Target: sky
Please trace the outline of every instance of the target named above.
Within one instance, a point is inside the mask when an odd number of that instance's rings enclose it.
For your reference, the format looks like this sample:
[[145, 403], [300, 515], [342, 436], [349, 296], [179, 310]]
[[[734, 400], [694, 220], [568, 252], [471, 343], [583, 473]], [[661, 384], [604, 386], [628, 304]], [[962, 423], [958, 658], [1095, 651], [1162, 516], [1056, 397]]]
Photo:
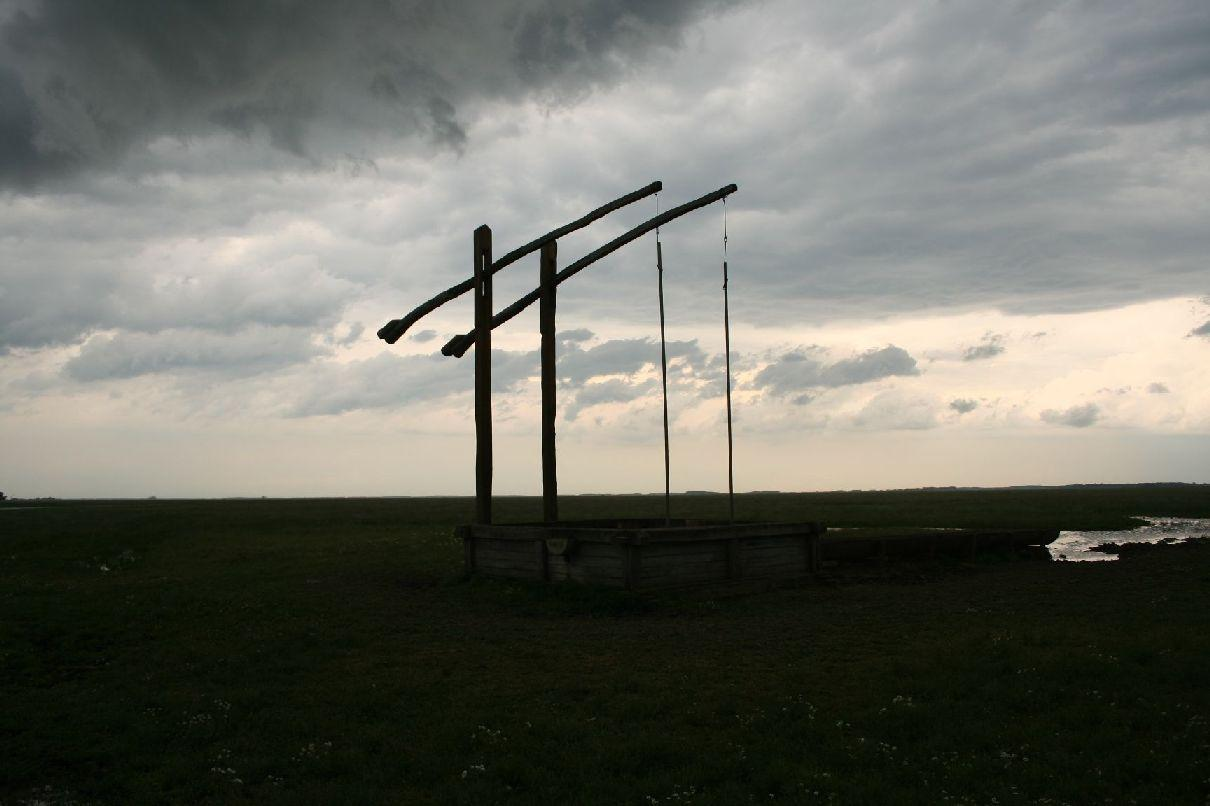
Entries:
[[[808, 490], [1210, 480], [1210, 3], [1189, 2], [879, 2], [560, 0], [317, 2], [313, 0], [0, 0], [0, 491], [28, 497], [464, 495], [474, 492], [472, 360], [442, 357], [440, 345], [473, 324], [469, 296], [438, 309], [392, 346], [376, 338], [376, 329], [471, 274], [473, 229], [490, 224], [497, 256], [657, 178], [665, 189], [558, 242], [561, 266], [661, 211], [734, 181], [738, 193], [663, 228], [673, 491], [726, 489], [722, 258], [728, 232], [736, 490]], [[659, 492], [663, 481], [655, 238], [649, 234], [559, 286], [558, 478], [561, 493]], [[495, 491], [502, 495], [540, 492], [537, 306], [493, 332]], [[497, 308], [537, 285], [536, 253], [495, 276]]]

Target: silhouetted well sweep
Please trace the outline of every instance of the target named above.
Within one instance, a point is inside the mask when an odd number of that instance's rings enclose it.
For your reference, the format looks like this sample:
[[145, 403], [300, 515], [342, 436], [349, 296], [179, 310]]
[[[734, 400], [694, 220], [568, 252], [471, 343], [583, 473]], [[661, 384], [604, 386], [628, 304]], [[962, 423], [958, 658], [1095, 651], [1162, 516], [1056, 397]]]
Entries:
[[[733, 467], [726, 197], [738, 189], [733, 183], [662, 213], [658, 214], [558, 271], [557, 239], [627, 204], [658, 193], [662, 186], [656, 182], [620, 198], [493, 261], [491, 228], [483, 224], [473, 232], [473, 276], [381, 328], [379, 336], [392, 344], [423, 316], [468, 291], [474, 291], [474, 330], [449, 340], [441, 352], [458, 357], [475, 345], [476, 521], [454, 531], [463, 542], [466, 572], [492, 577], [615, 586], [638, 590], [753, 579], [793, 578], [818, 572], [823, 562], [855, 562], [947, 553], [968, 557], [981, 549], [1006, 550], [1038, 549], [1058, 537], [1054, 530], [907, 531], [899, 534], [855, 535], [851, 533], [832, 535], [818, 522], [735, 522]], [[556, 287], [590, 265], [650, 231], [656, 231], [656, 263], [660, 308], [661, 354], [660, 368], [664, 400], [665, 509], [663, 518], [626, 518], [612, 514], [592, 520], [560, 521], [558, 512], [555, 439], [556, 339]], [[658, 227], [717, 201], [723, 202], [722, 287], [726, 359], [729, 517], [727, 523], [671, 517], [666, 348], [663, 286], [664, 256]], [[543, 520], [539, 523], [492, 524], [492, 428], [490, 403], [491, 331], [536, 301], [540, 303]], [[493, 314], [492, 277], [497, 271], [534, 251], [540, 251], [538, 288]]]
[[[475, 302], [474, 330], [450, 340], [442, 349], [444, 355], [462, 357], [473, 343], [475, 349], [476, 491], [476, 524], [491, 524], [492, 442], [490, 398], [490, 355], [491, 331], [535, 302], [540, 302], [542, 421], [542, 443], [544, 520], [550, 524], [558, 521], [555, 439], [555, 314], [557, 285], [606, 256], [643, 235], [686, 214], [725, 198], [739, 189], [733, 183], [655, 216], [574, 262], [561, 271], [556, 271], [558, 238], [582, 228], [613, 211], [660, 191], [663, 183], [657, 181], [610, 202], [584, 216], [492, 261], [492, 230], [484, 224], [474, 232], [473, 276], [428, 300], [403, 317], [390, 321], [378, 331], [379, 338], [394, 344], [414, 323], [444, 304], [473, 289]], [[541, 250], [539, 287], [492, 316], [492, 275], [537, 249]], [[665, 412], [665, 440], [666, 520], [669, 491], [667, 417]], [[661, 293], [661, 343], [663, 347], [662, 284], [662, 254], [658, 253]], [[728, 404], [728, 438], [730, 444], [730, 408]], [[730, 447], [729, 443], [729, 491], [734, 492], [730, 480]], [[662, 367], [666, 382], [666, 359]], [[468, 556], [468, 568], [474, 565]]]

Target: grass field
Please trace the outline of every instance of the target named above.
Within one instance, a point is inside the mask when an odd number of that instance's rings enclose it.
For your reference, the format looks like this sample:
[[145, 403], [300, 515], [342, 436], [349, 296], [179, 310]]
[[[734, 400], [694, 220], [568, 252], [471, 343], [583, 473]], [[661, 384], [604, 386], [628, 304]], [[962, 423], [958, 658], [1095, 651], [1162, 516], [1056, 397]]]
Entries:
[[[33, 507], [0, 514], [0, 803], [814, 803], [1206, 803], [1210, 787], [1210, 546], [1188, 546], [1112, 563], [980, 562], [911, 565], [840, 573], [786, 587], [734, 595], [704, 589], [645, 598], [618, 592], [461, 579], [461, 551], [450, 530], [472, 513], [468, 499], [8, 502]], [[1210, 486], [1137, 487], [740, 496], [741, 518], [812, 519], [834, 526], [1129, 528], [1131, 515], [1210, 517]], [[658, 514], [657, 497], [578, 497], [561, 502], [564, 517]], [[692, 495], [674, 501], [675, 515], [722, 514], [725, 498]], [[536, 518], [537, 499], [502, 499], [498, 520]]]

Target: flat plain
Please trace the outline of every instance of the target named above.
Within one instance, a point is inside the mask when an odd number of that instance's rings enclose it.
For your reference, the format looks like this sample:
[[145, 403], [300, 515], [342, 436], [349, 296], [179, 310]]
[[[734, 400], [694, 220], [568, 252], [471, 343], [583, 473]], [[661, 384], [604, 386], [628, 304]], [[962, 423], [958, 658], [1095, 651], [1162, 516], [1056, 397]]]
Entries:
[[[0, 803], [864, 803], [1203, 803], [1210, 790], [1210, 547], [1194, 543], [1105, 563], [1057, 563], [996, 557], [841, 568], [787, 586], [689, 590], [655, 595], [464, 578], [453, 526], [471, 518], [470, 499], [394, 499], [6, 502], [0, 524]], [[736, 502], [740, 519], [816, 520], [833, 527], [988, 527], [1122, 529], [1142, 514], [1210, 518], [1210, 486], [1142, 486], [741, 495]], [[580, 496], [561, 500], [565, 518], [659, 515], [663, 499], [653, 496]], [[724, 496], [676, 496], [673, 515], [718, 518], [726, 509]], [[508, 497], [495, 503], [500, 521], [536, 519], [540, 500]]]

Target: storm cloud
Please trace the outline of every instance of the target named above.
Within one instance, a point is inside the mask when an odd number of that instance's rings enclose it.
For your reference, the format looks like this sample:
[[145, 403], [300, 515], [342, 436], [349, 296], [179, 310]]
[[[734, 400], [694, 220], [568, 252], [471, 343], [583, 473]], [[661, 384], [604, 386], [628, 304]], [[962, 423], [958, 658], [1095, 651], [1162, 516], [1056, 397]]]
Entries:
[[267, 140], [273, 147], [304, 162], [373, 151], [376, 136], [403, 134], [455, 152], [466, 146], [468, 123], [481, 103], [537, 97], [549, 103], [566, 103], [619, 75], [651, 48], [675, 46], [686, 23], [722, 3], [691, 0], [655, 3], [608, 0], [475, 2], [471, 0], [328, 3], [313, 0], [249, 3], [238, 0], [47, 0], [0, 7], [0, 183], [29, 188], [41, 181], [86, 169], [116, 167], [127, 153], [162, 137], [185, 139], [219, 133]]
[[[838, 9], [789, 2], [532, 0], [332, 4], [284, 0], [280, 3], [13, 0], [0, 4], [0, 183], [29, 198], [10, 198], [0, 229], [0, 350], [78, 344], [93, 331], [127, 326], [127, 312], [158, 309], [147, 289], [178, 281], [174, 264], [147, 261], [149, 241], [188, 240], [216, 250], [215, 238], [273, 238], [280, 260], [346, 283], [312, 319], [322, 328], [352, 300], [390, 288], [404, 311], [424, 295], [461, 279], [466, 234], [486, 218], [509, 246], [656, 177], [677, 197], [738, 180], [742, 191], [732, 198], [732, 316], [739, 322], [785, 323], [955, 308], [993, 308], [1017, 312], [1087, 310], [1204, 291], [1204, 259], [1210, 239], [1196, 201], [1206, 197], [1197, 133], [1210, 124], [1210, 70], [1204, 57], [1210, 6], [1177, 0], [1152, 4], [1143, 16], [1124, 3], [1046, 7], [1017, 3], [978, 3], [962, 7], [877, 5]], [[717, 309], [715, 223], [703, 213], [666, 231], [671, 304], [699, 324]], [[598, 314], [628, 323], [650, 314], [632, 301], [650, 289], [648, 278], [626, 268], [616, 278], [615, 291], [592, 300]], [[304, 312], [316, 303], [306, 282], [279, 284], [277, 305]], [[210, 328], [214, 314], [197, 306], [172, 326]], [[970, 359], [998, 354], [1004, 344], [995, 339], [966, 348]], [[224, 271], [259, 273], [274, 264], [249, 259]], [[298, 324], [255, 316], [221, 327]], [[189, 276], [211, 282], [204, 260]], [[1154, 194], [1155, 177], [1167, 177], [1164, 194]]]
[[[767, 451], [803, 452], [794, 433], [832, 427], [844, 457], [871, 431], [937, 428], [927, 440], [957, 440], [1029, 429], [1040, 440], [1088, 442], [1163, 433], [1204, 434], [1210, 419], [1203, 371], [1210, 331], [1207, 285], [1210, 101], [1210, 5], [1196, 0], [1044, 4], [1028, 2], [818, 4], [784, 0], [500, 0], [373, 0], [343, 5], [304, 0], [0, 0], [0, 404], [6, 445], [31, 435], [23, 462], [42, 465], [49, 495], [65, 471], [44, 458], [41, 443], [94, 425], [140, 438], [176, 429], [229, 427], [251, 434], [353, 431], [392, 418], [392, 452], [412, 450], [412, 436], [466, 433], [471, 365], [427, 353], [472, 324], [469, 295], [433, 312], [409, 338], [387, 348], [373, 337], [377, 327], [470, 275], [472, 231], [488, 223], [497, 256], [657, 178], [665, 190], [558, 241], [560, 267], [670, 206], [735, 181], [737, 194], [661, 228], [671, 409], [685, 441], [719, 435], [724, 421], [722, 260], [728, 259], [735, 432], [768, 436]], [[658, 427], [660, 353], [655, 238], [647, 235], [558, 289], [559, 396], [565, 432], [591, 436], [604, 457], [636, 430]], [[534, 423], [538, 377], [536, 308], [496, 332], [493, 379], [504, 423]], [[497, 311], [537, 283], [536, 255], [496, 277]], [[1003, 464], [969, 452], [977, 476]]]

